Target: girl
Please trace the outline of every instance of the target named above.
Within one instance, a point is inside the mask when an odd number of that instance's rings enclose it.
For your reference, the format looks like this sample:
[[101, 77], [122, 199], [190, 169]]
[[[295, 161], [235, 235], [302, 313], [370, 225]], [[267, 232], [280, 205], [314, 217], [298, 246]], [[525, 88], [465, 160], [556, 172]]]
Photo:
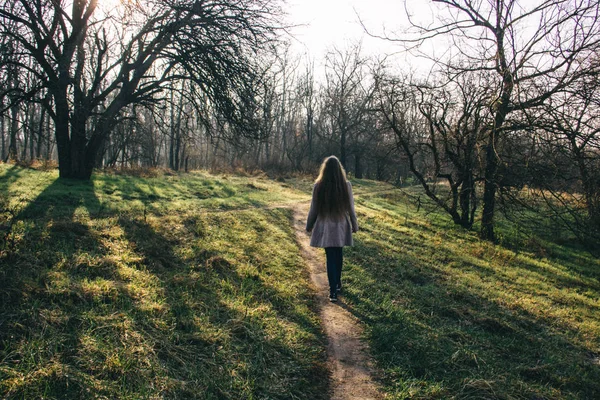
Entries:
[[351, 185], [347, 180], [345, 172], [339, 160], [334, 156], [330, 156], [323, 161], [320, 171], [313, 188], [312, 200], [306, 226], [307, 232], [312, 232], [310, 244], [313, 247], [320, 247], [325, 248], [327, 263], [327, 270], [330, 292], [329, 299], [333, 302], [337, 302], [337, 292], [341, 290], [341, 276], [343, 257], [343, 246], [353, 246], [352, 233], [357, 232], [358, 228]]

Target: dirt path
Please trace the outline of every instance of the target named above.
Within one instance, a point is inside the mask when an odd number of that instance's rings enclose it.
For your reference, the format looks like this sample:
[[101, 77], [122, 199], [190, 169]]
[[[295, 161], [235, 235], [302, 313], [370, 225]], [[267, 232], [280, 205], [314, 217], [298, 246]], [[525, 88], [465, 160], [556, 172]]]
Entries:
[[305, 224], [309, 203], [297, 203], [290, 206], [293, 211], [294, 229], [303, 256], [310, 268], [311, 279], [318, 292], [320, 315], [328, 341], [327, 351], [332, 373], [332, 400], [340, 400], [379, 399], [384, 398], [377, 389], [372, 378], [373, 373], [372, 362], [369, 358], [367, 346], [360, 339], [363, 330], [355, 317], [346, 309], [343, 296], [335, 303], [329, 303], [328, 298], [328, 285], [324, 255], [319, 249], [311, 248], [309, 244], [309, 238], [305, 231]]

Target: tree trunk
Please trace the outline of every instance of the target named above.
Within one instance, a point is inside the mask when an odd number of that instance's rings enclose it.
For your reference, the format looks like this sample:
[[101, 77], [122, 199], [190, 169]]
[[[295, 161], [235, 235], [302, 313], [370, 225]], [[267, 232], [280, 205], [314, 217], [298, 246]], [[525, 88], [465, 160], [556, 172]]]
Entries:
[[120, 167], [121, 169], [125, 169], [127, 166], [127, 159], [128, 161], [127, 152], [127, 139], [126, 128], [125, 128], [122, 123], [119, 130], [120, 132], [120, 136], [121, 140], [120, 145], [121, 160]]
[[[92, 174], [96, 158], [102, 142], [98, 140], [94, 141], [90, 140], [86, 145], [85, 123], [78, 126], [73, 125], [69, 127], [68, 121], [64, 116], [56, 119], [55, 133], [57, 141], [59, 161], [59, 174], [60, 178], [76, 179], [90, 180]], [[69, 141], [69, 133], [70, 129], [72, 134]]]
[[579, 171], [584, 194], [585, 203], [589, 221], [595, 228], [600, 230], [600, 202], [599, 189], [598, 185], [600, 182], [594, 173], [590, 173], [594, 169], [589, 169], [586, 163], [586, 158], [585, 149], [577, 143], [577, 135], [572, 135], [569, 137], [570, 141], [571, 150], [575, 158]]
[[257, 144], [255, 147], [256, 150], [254, 156], [254, 163], [256, 168], [259, 168], [260, 166], [260, 158], [262, 150], [263, 144], [263, 142], [260, 138], [257, 142]]
[[72, 146], [70, 153], [70, 163], [66, 164], [59, 161], [59, 174], [60, 178], [90, 180], [93, 171], [95, 158], [95, 154], [84, 147], [82, 148], [77, 148], [76, 146]]
[[26, 103], [25, 108], [23, 112], [23, 116], [24, 120], [22, 126], [23, 139], [20, 158], [21, 160], [26, 161], [27, 159], [27, 150], [28, 150], [31, 133], [31, 122], [32, 120], [30, 111], [32, 107], [31, 103]]
[[18, 106], [14, 105], [10, 108], [11, 115], [10, 134], [9, 140], [9, 144], [8, 159], [18, 160], [17, 145], [18, 121]]
[[310, 106], [307, 111], [306, 128], [307, 139], [308, 145], [308, 152], [310, 158], [312, 156], [313, 144], [313, 116], [312, 109]]
[[175, 170], [174, 166], [174, 162], [175, 156], [174, 157], [175, 145], [175, 134], [174, 130], [175, 122], [174, 96], [174, 92], [173, 88], [170, 92], [170, 132], [169, 139], [170, 137], [169, 146], [169, 160], [168, 165], [170, 169]]
[[460, 187], [459, 196], [460, 213], [461, 215], [460, 225], [468, 229], [471, 229], [474, 220], [473, 215], [474, 209], [474, 205], [470, 203], [474, 200], [473, 191], [475, 190], [474, 183], [472, 175], [469, 174], [465, 179]]
[[495, 133], [492, 129], [486, 149], [486, 157], [485, 178], [483, 198], [483, 209], [480, 236], [483, 240], [495, 241], [494, 222], [494, 218], [495, 204], [497, 185], [496, 181], [498, 168], [498, 160], [495, 147]]
[[178, 171], [179, 171], [180, 167], [180, 158], [181, 144], [181, 140], [179, 128], [178, 127], [174, 134], [176, 135], [175, 138], [175, 146], [173, 154], [174, 154], [173, 166], [173, 170]]
[[285, 155], [287, 151], [287, 133], [285, 128], [283, 124], [280, 127], [280, 131], [282, 135], [282, 142], [280, 159], [280, 163], [282, 166], [285, 160]]
[[83, 179], [90, 179], [93, 169], [96, 152], [93, 153], [93, 160], [88, 160], [88, 150], [86, 145], [87, 139], [86, 141], [85, 122], [80, 122], [75, 127], [75, 120], [71, 126], [71, 140], [70, 144], [71, 162], [71, 174], [70, 178]]
[[30, 134], [29, 153], [29, 157], [32, 162], [36, 157], [35, 156], [35, 143], [39, 142], [39, 138], [36, 139], [36, 125], [34, 121], [35, 121], [36, 113], [36, 108], [34, 105], [32, 108], [30, 122], [31, 123], [30, 128]]
[[508, 114], [508, 109], [510, 96], [513, 87], [512, 76], [505, 76], [504, 81], [504, 89], [501, 97], [501, 101], [495, 116], [494, 125], [490, 131], [486, 148], [486, 163], [484, 175], [485, 178], [483, 200], [483, 209], [480, 236], [483, 240], [495, 241], [494, 222], [496, 193], [498, 186], [498, 171], [499, 165], [498, 150], [499, 136], [498, 132], [503, 125]]
[[42, 158], [42, 149], [44, 134], [44, 125], [46, 113], [46, 110], [44, 106], [40, 107], [40, 113], [38, 129], [35, 156], [38, 160]]
[[347, 169], [346, 150], [346, 134], [345, 130], [341, 130], [340, 143], [340, 162], [345, 169]]
[[[7, 152], [6, 151], [6, 147], [5, 126], [5, 118], [4, 114], [0, 114], [0, 124], [1, 146], [1, 152], [0, 156], [2, 161], [6, 161]], [[3, 101], [0, 104], [0, 106], [4, 106]]]
[[52, 143], [50, 131], [50, 117], [49, 114], [46, 120], [46, 152], [45, 157], [47, 161], [50, 161], [52, 157], [52, 152], [51, 143]]
[[54, 98], [56, 103], [55, 132], [58, 153], [59, 175], [62, 178], [72, 178], [71, 153], [69, 134], [69, 106], [66, 97], [66, 88], [64, 96], [59, 94], [54, 94]]
[[355, 154], [355, 176], [357, 179], [361, 179], [363, 178], [363, 174], [361, 162], [361, 156], [358, 151]]
[[270, 158], [270, 151], [269, 140], [268, 138], [265, 142], [265, 163], [268, 164], [269, 164]]
[[172, 150], [172, 155], [171, 170], [179, 171], [182, 163], [181, 156], [182, 134], [181, 130], [183, 109], [183, 95], [180, 95], [178, 105], [177, 115], [173, 112], [171, 120], [173, 125], [171, 126], [172, 132], [172, 137], [174, 142]]
[[174, 153], [175, 145], [174, 141], [173, 132], [171, 132], [169, 144], [169, 160], [168, 164], [170, 169], [174, 170]]

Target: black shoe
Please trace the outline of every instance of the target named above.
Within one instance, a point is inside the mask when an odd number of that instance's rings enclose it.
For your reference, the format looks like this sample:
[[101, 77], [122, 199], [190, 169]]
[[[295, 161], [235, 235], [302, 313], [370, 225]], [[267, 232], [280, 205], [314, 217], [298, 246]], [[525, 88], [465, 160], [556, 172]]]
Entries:
[[336, 288], [336, 292], [340, 293], [342, 291], [342, 287], [341, 283], [337, 285]]
[[331, 291], [329, 297], [330, 302], [336, 302], [338, 301], [337, 296], [337, 292], [335, 291]]

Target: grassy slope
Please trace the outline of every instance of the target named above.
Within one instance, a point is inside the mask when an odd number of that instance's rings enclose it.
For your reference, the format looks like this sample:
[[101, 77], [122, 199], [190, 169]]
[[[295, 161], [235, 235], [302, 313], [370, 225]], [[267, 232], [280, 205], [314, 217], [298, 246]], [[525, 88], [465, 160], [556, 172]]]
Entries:
[[255, 178], [218, 177], [202, 174], [149, 178], [97, 175], [91, 183], [57, 181], [55, 172], [38, 172], [3, 166], [0, 173], [0, 193], [10, 195], [11, 209], [21, 208], [0, 262], [0, 397], [22, 398], [282, 398], [325, 398], [328, 384], [324, 361], [324, 342], [308, 281], [290, 225], [288, 210], [255, 208], [267, 201], [289, 201], [302, 196], [279, 184]]
[[[20, 210], [0, 262], [0, 397], [61, 397], [66, 390], [72, 397], [171, 398], [319, 398], [328, 389], [322, 355], [324, 343], [304, 269], [289, 224], [290, 212], [278, 207], [263, 209], [259, 207], [308, 199], [309, 181], [274, 182], [266, 179], [196, 174], [145, 178], [99, 175], [89, 184], [56, 181], [56, 175], [0, 165], [0, 194], [11, 194], [11, 208]], [[509, 249], [479, 242], [474, 234], [456, 228], [443, 216], [416, 211], [404, 192], [371, 181], [354, 181], [360, 225], [355, 247], [346, 251], [345, 301], [366, 327], [366, 334], [382, 372], [381, 381], [390, 398], [446, 398], [600, 399], [600, 262], [574, 249], [527, 237], [513, 238], [509, 224], [499, 233], [511, 243], [522, 241], [522, 246]]]
[[[581, 251], [528, 237], [520, 249], [509, 249], [480, 242], [474, 233], [455, 228], [443, 215], [417, 213], [400, 191], [392, 194], [364, 196], [357, 201], [361, 228], [354, 248], [346, 253], [346, 299], [357, 316], [366, 323], [368, 337], [377, 360], [383, 370], [382, 381], [393, 398], [566, 399], [598, 399], [600, 393], [600, 262]], [[512, 231], [508, 225], [500, 234], [505, 237]]]

